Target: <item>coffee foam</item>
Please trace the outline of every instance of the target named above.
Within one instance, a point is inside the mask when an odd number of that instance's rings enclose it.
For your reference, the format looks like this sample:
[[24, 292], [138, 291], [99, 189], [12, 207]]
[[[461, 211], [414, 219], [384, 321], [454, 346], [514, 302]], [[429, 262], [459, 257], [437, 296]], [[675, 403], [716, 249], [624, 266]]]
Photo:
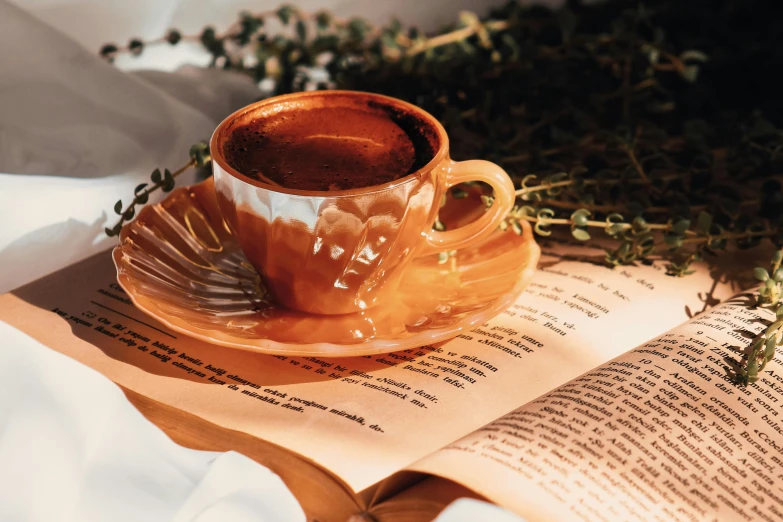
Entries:
[[326, 98], [316, 98], [316, 103], [301, 102], [246, 115], [233, 126], [223, 146], [223, 154], [231, 167], [249, 177], [259, 179], [267, 178], [287, 188], [317, 191], [346, 190], [385, 184], [417, 171], [432, 159], [439, 145], [437, 135], [430, 124], [411, 111], [369, 100], [337, 99], [335, 104]]

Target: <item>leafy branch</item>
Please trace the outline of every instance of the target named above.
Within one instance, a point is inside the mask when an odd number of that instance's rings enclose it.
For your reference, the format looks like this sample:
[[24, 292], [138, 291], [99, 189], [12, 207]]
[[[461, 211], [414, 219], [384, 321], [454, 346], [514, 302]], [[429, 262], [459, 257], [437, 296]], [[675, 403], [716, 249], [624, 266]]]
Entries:
[[211, 160], [207, 143], [201, 142], [192, 146], [189, 152], [190, 160], [186, 164], [172, 172], [165, 168], [162, 174], [160, 169], [155, 169], [150, 176], [150, 183], [141, 183], [134, 188], [134, 196], [130, 203], [124, 207], [122, 200], [118, 200], [113, 207], [115, 213], [120, 216], [118, 221], [111, 228], [105, 227], [105, 233], [110, 237], [118, 236], [124, 225], [136, 216], [136, 207], [147, 203], [151, 194], [159, 190], [165, 193], [172, 191], [175, 186], [175, 179], [182, 174], [192, 168], [201, 168], [207, 166]]
[[772, 258], [770, 271], [763, 267], [755, 267], [754, 276], [763, 283], [759, 291], [759, 305], [767, 307], [775, 312], [775, 320], [759, 335], [755, 337], [746, 351], [746, 355], [741, 366], [736, 370], [736, 380], [743, 385], [752, 384], [758, 380], [759, 374], [774, 357], [777, 347], [783, 345], [783, 302], [781, 302], [781, 292], [783, 284], [783, 270], [780, 265], [783, 260], [783, 249], [778, 249]]
[[[255, 41], [263, 45], [267, 40], [265, 25], [269, 18], [276, 18], [283, 27], [292, 27], [298, 41], [306, 42], [311, 26], [315, 26], [317, 35], [313, 40], [313, 51], [333, 51], [349, 42], [353, 50], [367, 50], [382, 44], [385, 57], [391, 60], [410, 58], [443, 46], [462, 42], [476, 35], [485, 47], [492, 47], [490, 35], [508, 29], [515, 22], [508, 20], [492, 20], [485, 22], [471, 12], [461, 12], [458, 28], [429, 38], [414, 29], [406, 35], [401, 32], [401, 25], [396, 21], [386, 28], [375, 25], [362, 18], [343, 19], [335, 17], [328, 11], [309, 12], [292, 5], [283, 5], [277, 9], [254, 13], [243, 11], [236, 22], [220, 34], [211, 26], [207, 26], [198, 34], [184, 35], [179, 29], [170, 28], [164, 36], [146, 42], [138, 38], [133, 38], [124, 46], [113, 43], [104, 44], [99, 54], [112, 63], [119, 54], [127, 53], [133, 56], [139, 56], [149, 47], [163, 44], [176, 45], [182, 42], [200, 43], [213, 57], [212, 65], [222, 64], [225, 68], [245, 69], [242, 60], [232, 59], [230, 48], [240, 49]], [[269, 59], [273, 54], [258, 51], [254, 53], [257, 59]], [[275, 44], [285, 44], [284, 40], [278, 36], [274, 39]], [[265, 73], [269, 62], [264, 62], [263, 68]]]

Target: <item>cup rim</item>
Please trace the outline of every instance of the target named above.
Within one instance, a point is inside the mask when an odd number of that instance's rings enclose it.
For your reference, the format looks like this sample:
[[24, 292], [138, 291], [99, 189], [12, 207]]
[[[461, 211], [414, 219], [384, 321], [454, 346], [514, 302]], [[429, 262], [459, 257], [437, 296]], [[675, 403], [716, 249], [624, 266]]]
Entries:
[[[217, 126], [210, 139], [210, 152], [211, 158], [224, 172], [241, 181], [256, 187], [274, 192], [300, 196], [323, 197], [349, 196], [361, 194], [369, 194], [388, 190], [420, 178], [423, 174], [431, 171], [446, 158], [448, 151], [448, 137], [444, 128], [441, 123], [426, 111], [412, 104], [396, 98], [369, 92], [349, 90], [336, 90], [307, 91], [270, 97], [250, 104], [230, 114]], [[221, 148], [217, 146], [218, 137], [235, 119], [259, 107], [302, 98], [314, 97], [347, 96], [354, 96], [369, 97], [388, 105], [398, 106], [415, 113], [430, 124], [437, 131], [440, 141], [440, 147], [429, 162], [414, 172], [390, 182], [382, 184], [352, 189], [331, 191], [323, 191], [303, 190], [267, 184], [244, 175], [230, 166], [225, 159]]]

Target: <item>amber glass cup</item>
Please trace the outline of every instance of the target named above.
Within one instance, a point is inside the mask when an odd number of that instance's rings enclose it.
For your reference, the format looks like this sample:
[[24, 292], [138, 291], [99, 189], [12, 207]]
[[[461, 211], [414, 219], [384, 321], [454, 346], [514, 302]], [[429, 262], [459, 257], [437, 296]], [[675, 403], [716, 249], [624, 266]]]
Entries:
[[[409, 262], [415, 257], [465, 248], [480, 242], [495, 230], [511, 208], [515, 197], [513, 183], [498, 165], [482, 160], [455, 162], [450, 159], [448, 138], [443, 127], [434, 117], [417, 107], [397, 99], [368, 93], [347, 91], [315, 91], [274, 97], [249, 105], [226, 118], [216, 129], [210, 143], [215, 184], [221, 213], [249, 261], [261, 275], [275, 299], [286, 307], [311, 314], [342, 314], [362, 311], [384, 302], [393, 303], [395, 289]], [[415, 127], [416, 135], [433, 153], [431, 159], [419, 170], [389, 183], [349, 190], [331, 191], [305, 191], [265, 183], [233, 169], [225, 160], [224, 149], [236, 127], [279, 111], [321, 108], [345, 108], [347, 115], [359, 110], [387, 116], [402, 126]], [[449, 187], [465, 181], [483, 181], [493, 188], [495, 200], [490, 209], [476, 221], [457, 229], [441, 232], [432, 230], [443, 196]], [[321, 133], [320, 129], [302, 129], [303, 135]]]

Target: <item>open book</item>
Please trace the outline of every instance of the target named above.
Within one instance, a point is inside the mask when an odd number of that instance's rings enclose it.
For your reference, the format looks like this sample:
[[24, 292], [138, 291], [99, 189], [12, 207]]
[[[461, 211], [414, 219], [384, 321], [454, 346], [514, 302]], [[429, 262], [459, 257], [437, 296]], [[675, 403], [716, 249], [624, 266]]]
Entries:
[[731, 296], [752, 285], [735, 286], [718, 270], [701, 270], [685, 279], [668, 278], [658, 266], [608, 268], [572, 258], [574, 247], [544, 244], [544, 256], [534, 282], [507, 312], [449, 342], [384, 355], [345, 359], [267, 356], [213, 346], [175, 333], [135, 309], [117, 284], [109, 253], [100, 254], [0, 298], [0, 319], [117, 381], [140, 410], [179, 443], [200, 449], [237, 450], [268, 466], [282, 477], [312, 520], [430, 520], [450, 501], [463, 496], [486, 498], [523, 516], [530, 522], [556, 520], [783, 520], [783, 367], [775, 360], [757, 383], [742, 389], [729, 381], [724, 358], [734, 359], [772, 313], [747, 308], [748, 295]]

